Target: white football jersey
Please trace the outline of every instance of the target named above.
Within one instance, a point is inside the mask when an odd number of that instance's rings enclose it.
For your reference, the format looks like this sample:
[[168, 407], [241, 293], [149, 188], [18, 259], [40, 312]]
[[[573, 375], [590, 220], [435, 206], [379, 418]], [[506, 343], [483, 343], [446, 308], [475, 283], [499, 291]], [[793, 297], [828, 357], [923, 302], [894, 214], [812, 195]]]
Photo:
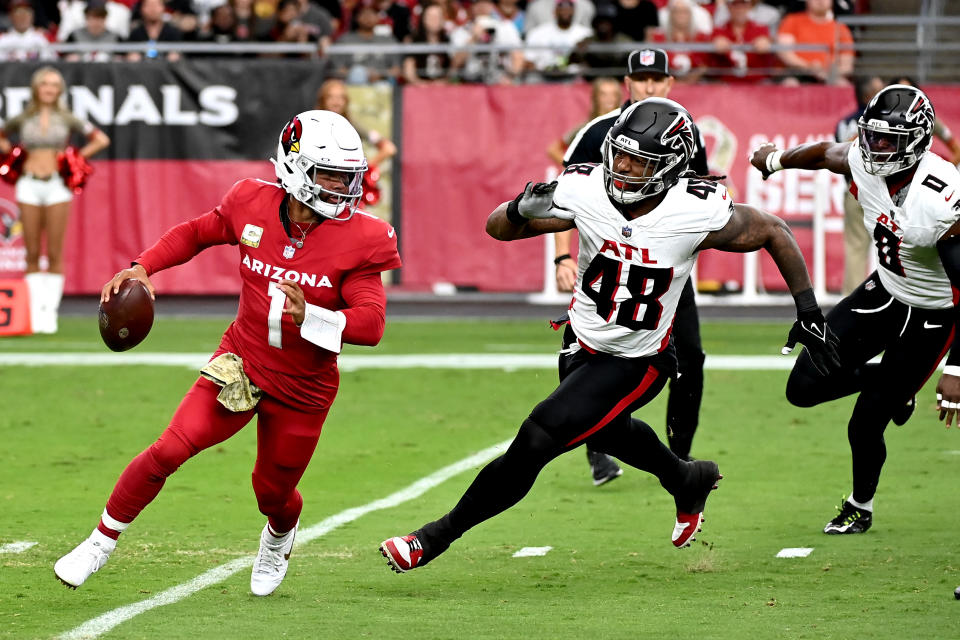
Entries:
[[629, 221], [611, 202], [605, 191], [602, 166], [590, 164], [571, 165], [559, 178], [554, 198], [555, 205], [572, 212], [579, 234], [578, 278], [569, 314], [572, 327], [582, 343], [592, 350], [632, 358], [648, 356], [664, 350], [668, 345], [678, 300], [695, 261], [696, 249], [709, 232], [723, 228], [732, 214], [734, 204], [725, 187], [713, 182], [684, 178], [671, 188], [664, 199], [653, 211]]
[[954, 306], [951, 284], [944, 270], [936, 248], [937, 242], [960, 217], [960, 174], [953, 165], [930, 151], [925, 153], [919, 162], [902, 204], [898, 206], [891, 197], [885, 178], [872, 175], [866, 171], [857, 140], [849, 147], [848, 160], [853, 180], [852, 187], [864, 212], [864, 223], [877, 248], [879, 278], [883, 286], [894, 298], [908, 305], [926, 309], [949, 308]]

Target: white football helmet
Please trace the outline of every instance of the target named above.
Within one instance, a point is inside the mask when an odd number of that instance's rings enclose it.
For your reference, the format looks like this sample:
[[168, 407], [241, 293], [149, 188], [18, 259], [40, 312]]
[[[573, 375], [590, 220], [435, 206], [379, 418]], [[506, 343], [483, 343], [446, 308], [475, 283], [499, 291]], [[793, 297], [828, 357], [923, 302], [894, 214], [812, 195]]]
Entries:
[[[353, 216], [361, 200], [363, 176], [368, 167], [362, 148], [361, 138], [347, 119], [333, 112], [321, 110], [311, 110], [300, 113], [287, 123], [280, 134], [276, 159], [272, 159], [278, 180], [287, 193], [320, 215], [330, 219], [346, 220]], [[323, 188], [316, 181], [317, 170], [331, 171], [346, 174], [347, 192], [341, 193]]]

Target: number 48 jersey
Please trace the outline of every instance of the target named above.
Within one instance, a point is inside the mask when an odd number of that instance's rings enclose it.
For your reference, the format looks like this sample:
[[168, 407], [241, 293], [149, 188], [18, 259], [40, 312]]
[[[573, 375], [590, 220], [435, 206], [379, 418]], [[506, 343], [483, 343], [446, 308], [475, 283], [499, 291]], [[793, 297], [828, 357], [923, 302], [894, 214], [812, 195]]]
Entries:
[[572, 328], [582, 344], [596, 351], [632, 358], [652, 355], [667, 348], [679, 297], [694, 264], [697, 248], [709, 232], [723, 228], [733, 212], [733, 200], [722, 185], [708, 181], [684, 178], [671, 188], [662, 202], [648, 214], [629, 220], [612, 204], [605, 189], [602, 169], [598, 164], [571, 165], [559, 178], [554, 198], [555, 205], [572, 212], [579, 234], [578, 278], [569, 314]]
[[940, 260], [936, 245], [939, 240], [960, 217], [960, 174], [953, 165], [931, 152], [925, 153], [918, 164], [904, 200], [898, 205], [891, 196], [885, 178], [867, 174], [858, 142], [853, 142], [847, 154], [852, 178], [851, 189], [863, 209], [865, 226], [877, 247], [878, 267], [877, 272], [883, 287], [896, 299], [908, 305], [926, 309], [949, 308], [954, 306], [952, 287]]

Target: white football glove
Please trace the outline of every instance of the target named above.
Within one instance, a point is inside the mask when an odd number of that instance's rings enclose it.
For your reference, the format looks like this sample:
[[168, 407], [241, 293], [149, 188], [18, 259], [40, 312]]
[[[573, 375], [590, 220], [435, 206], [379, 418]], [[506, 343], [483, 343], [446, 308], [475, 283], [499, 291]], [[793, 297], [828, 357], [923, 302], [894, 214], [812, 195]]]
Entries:
[[517, 209], [521, 216], [530, 219], [554, 218], [569, 219], [575, 218], [573, 212], [556, 206], [553, 201], [553, 197], [558, 184], [556, 180], [549, 183], [538, 183], [528, 182], [517, 203]]

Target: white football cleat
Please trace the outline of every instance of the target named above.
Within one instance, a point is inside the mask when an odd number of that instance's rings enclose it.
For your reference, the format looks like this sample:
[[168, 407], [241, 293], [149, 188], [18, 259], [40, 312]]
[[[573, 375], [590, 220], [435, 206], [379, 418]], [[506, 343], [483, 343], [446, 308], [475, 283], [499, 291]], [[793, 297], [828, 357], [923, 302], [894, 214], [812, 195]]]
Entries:
[[83, 584], [89, 576], [103, 567], [106, 563], [113, 549], [108, 547], [100, 541], [94, 540], [92, 536], [81, 543], [70, 552], [59, 559], [55, 564], [54, 569], [56, 577], [66, 586], [75, 589]]
[[289, 560], [299, 522], [293, 528], [282, 537], [278, 538], [269, 532], [269, 522], [261, 532], [259, 551], [253, 565], [251, 580], [251, 590], [254, 595], [261, 596], [268, 596], [282, 583], [288, 568]]

